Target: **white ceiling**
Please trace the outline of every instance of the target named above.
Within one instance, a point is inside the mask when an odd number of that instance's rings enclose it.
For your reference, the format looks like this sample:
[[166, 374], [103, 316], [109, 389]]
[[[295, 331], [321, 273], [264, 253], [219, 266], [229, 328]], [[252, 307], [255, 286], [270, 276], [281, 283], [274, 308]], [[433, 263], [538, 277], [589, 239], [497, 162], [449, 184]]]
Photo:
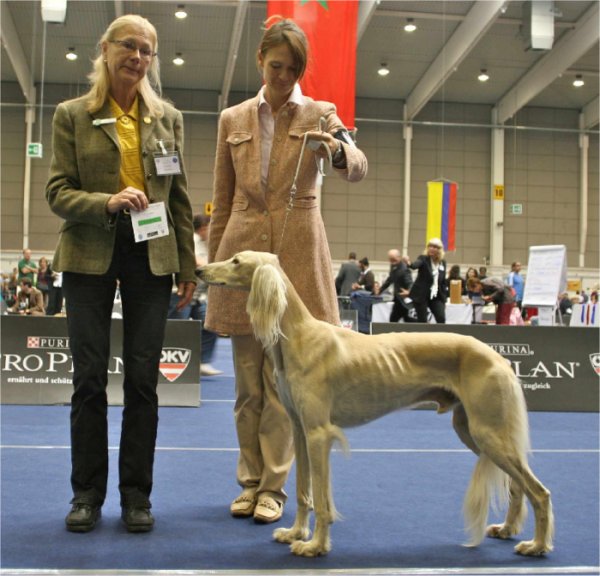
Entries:
[[[527, 49], [527, 32], [523, 25], [524, 1], [505, 1], [505, 12], [497, 11], [485, 27], [479, 14], [491, 6], [485, 1], [441, 1], [361, 0], [361, 30], [357, 54], [356, 97], [416, 101], [419, 106], [428, 100], [493, 105], [503, 103], [510, 114], [523, 105], [587, 111], [590, 127], [598, 123], [599, 64], [599, 28], [598, 1], [555, 0], [554, 5], [554, 42], [552, 50], [539, 51]], [[163, 89], [199, 90], [220, 93], [226, 88], [228, 64], [231, 70], [231, 92], [253, 94], [261, 84], [255, 66], [254, 57], [266, 11], [266, 1], [231, 1], [69, 0], [65, 24], [47, 24], [45, 46], [39, 1], [2, 0], [2, 23], [1, 82], [17, 82], [19, 65], [14, 53], [22, 49], [24, 68], [37, 86], [42, 82], [66, 84], [83, 91], [97, 41], [107, 26], [118, 14], [138, 13], [148, 18], [158, 29]], [[230, 47], [237, 13], [242, 18], [236, 59]], [[189, 17], [178, 21], [173, 14], [179, 3], [185, 4]], [[68, 62], [64, 56], [68, 47], [74, 47], [80, 56], [76, 62]], [[419, 26], [410, 35], [402, 30], [408, 16]], [[391, 73], [386, 77], [377, 76], [377, 69], [383, 60], [388, 64]], [[445, 81], [439, 85], [439, 67], [452, 64]], [[177, 68], [171, 61], [177, 51], [182, 53], [186, 65]], [[481, 68], [487, 69], [491, 79], [481, 84], [476, 78]], [[586, 85], [577, 89], [571, 85], [576, 74], [582, 74]], [[482, 35], [468, 42], [468, 36], [481, 23]], [[10, 18], [14, 24], [12, 35]]]

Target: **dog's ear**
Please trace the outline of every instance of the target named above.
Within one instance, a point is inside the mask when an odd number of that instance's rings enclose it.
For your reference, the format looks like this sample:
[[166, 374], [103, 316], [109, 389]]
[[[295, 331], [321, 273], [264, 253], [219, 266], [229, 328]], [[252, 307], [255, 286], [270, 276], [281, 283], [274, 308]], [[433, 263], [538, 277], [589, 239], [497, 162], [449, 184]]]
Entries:
[[265, 264], [256, 268], [253, 274], [251, 289], [247, 303], [247, 308], [256, 338], [260, 340], [265, 347], [273, 346], [283, 334], [280, 327], [280, 322], [287, 306], [286, 289], [285, 281], [275, 266], [271, 264]]

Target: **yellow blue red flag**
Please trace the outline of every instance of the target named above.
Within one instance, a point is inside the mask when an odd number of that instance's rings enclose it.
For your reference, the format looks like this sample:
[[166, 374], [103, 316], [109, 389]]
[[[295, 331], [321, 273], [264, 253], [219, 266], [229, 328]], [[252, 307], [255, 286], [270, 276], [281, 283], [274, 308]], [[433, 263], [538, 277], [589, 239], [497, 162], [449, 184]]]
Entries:
[[444, 249], [450, 251], [455, 250], [456, 214], [456, 207], [458, 186], [456, 182], [444, 181], [431, 181], [427, 182], [428, 194], [427, 225], [427, 233], [426, 242], [432, 238], [440, 238], [444, 245]]

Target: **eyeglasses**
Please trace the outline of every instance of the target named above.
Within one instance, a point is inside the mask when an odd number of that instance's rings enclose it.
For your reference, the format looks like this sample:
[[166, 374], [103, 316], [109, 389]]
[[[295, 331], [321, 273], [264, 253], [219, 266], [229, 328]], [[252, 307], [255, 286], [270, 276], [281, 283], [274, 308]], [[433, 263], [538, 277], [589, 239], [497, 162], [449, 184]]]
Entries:
[[148, 48], [140, 47], [132, 40], [127, 39], [123, 40], [114, 40], [108, 41], [119, 45], [125, 49], [130, 52], [134, 52], [139, 51], [141, 57], [146, 60], [150, 60], [157, 55], [157, 53]]

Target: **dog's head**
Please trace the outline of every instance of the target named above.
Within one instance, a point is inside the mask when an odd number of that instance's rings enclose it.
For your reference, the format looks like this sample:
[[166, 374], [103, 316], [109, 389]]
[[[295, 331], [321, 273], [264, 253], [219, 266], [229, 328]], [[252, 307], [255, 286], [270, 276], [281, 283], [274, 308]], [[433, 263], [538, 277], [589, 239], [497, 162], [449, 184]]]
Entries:
[[276, 344], [282, 335], [280, 323], [287, 306], [286, 287], [284, 276], [278, 262], [277, 256], [263, 252], [244, 251], [236, 254], [228, 260], [207, 265], [202, 267], [196, 271], [197, 276], [209, 284], [232, 288], [242, 289], [250, 291], [246, 307], [256, 337], [262, 342], [265, 347], [270, 347]]
[[244, 251], [236, 254], [231, 258], [227, 260], [206, 265], [196, 270], [196, 275], [201, 279], [208, 284], [240, 289], [250, 290], [252, 285], [252, 281], [255, 271], [263, 265], [268, 264], [279, 267], [277, 256], [271, 253], [250, 251]]

